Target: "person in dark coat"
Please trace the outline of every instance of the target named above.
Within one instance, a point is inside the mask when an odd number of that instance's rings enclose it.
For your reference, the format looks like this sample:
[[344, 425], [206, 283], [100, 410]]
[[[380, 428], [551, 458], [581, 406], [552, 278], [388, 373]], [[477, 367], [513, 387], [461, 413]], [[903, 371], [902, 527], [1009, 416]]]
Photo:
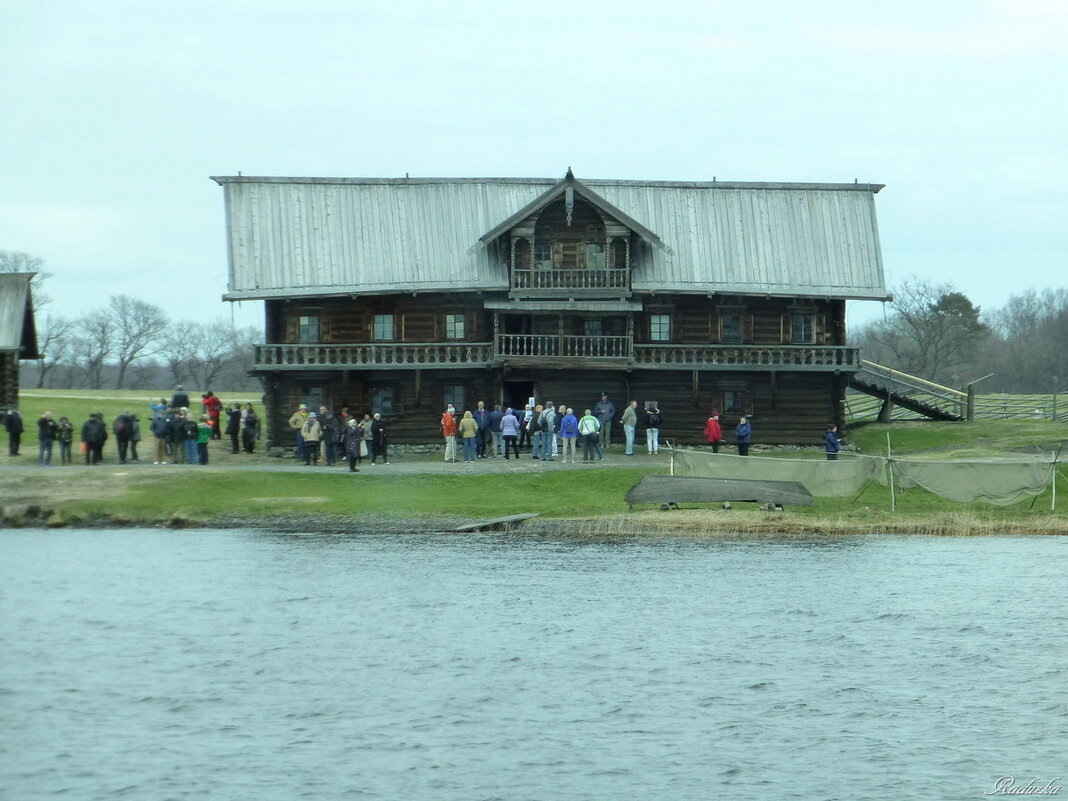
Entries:
[[171, 400], [170, 408], [175, 409], [189, 408], [189, 394], [183, 390], [183, 386], [178, 384]]
[[58, 425], [58, 439], [60, 446], [60, 461], [61, 465], [68, 465], [72, 464], [72, 454], [73, 426], [70, 422], [68, 416], [61, 416]]
[[751, 437], [752, 429], [747, 417], [742, 416], [736, 428], [736, 439], [739, 456], [748, 456], [751, 442]]
[[7, 432], [9, 441], [9, 456], [18, 456], [22, 434], [24, 430], [24, 424], [17, 408], [12, 406], [8, 411], [5, 420], [5, 428]]
[[127, 463], [129, 445], [133, 434], [133, 422], [129, 410], [123, 410], [123, 412], [113, 420], [112, 430], [116, 438], [119, 460], [120, 464]]
[[356, 419], [350, 417], [347, 422], [344, 433], [343, 444], [349, 467], [349, 472], [360, 472], [356, 466], [361, 460], [361, 446], [363, 442], [363, 432], [361, 427]]
[[238, 439], [241, 432], [241, 410], [236, 406], [232, 404], [227, 407], [226, 413], [227, 419], [225, 434], [230, 438], [231, 446], [231, 453], [236, 455], [239, 451], [238, 444]]
[[371, 425], [372, 437], [372, 457], [371, 464], [374, 465], [378, 457], [381, 456], [384, 464], [388, 464], [388, 440], [385, 425], [382, 421], [380, 413], [376, 412], [373, 416], [373, 420]]
[[81, 440], [85, 445], [86, 449], [85, 456], [87, 465], [98, 465], [102, 460], [102, 449], [108, 438], [107, 428], [104, 422], [102, 413], [93, 413], [83, 425], [81, 432]]
[[837, 426], [834, 424], [829, 424], [826, 432], [824, 436], [826, 456], [828, 460], [837, 460], [839, 452], [841, 451], [841, 441], [837, 435]]
[[170, 415], [165, 411], [165, 412], [153, 418], [151, 425], [151, 431], [155, 439], [155, 456], [153, 464], [167, 464], [167, 448], [172, 436]]
[[58, 425], [53, 419], [50, 411], [45, 411], [42, 417], [37, 421], [38, 429], [39, 453], [38, 464], [41, 466], [51, 466], [52, 452], [54, 443], [58, 435]]
[[473, 413], [473, 417], [477, 425], [477, 433], [476, 450], [477, 458], [486, 458], [486, 454], [487, 446], [491, 440], [490, 416], [491, 412], [486, 408], [484, 401], [478, 401], [476, 410]]
[[245, 410], [242, 425], [242, 444], [245, 451], [250, 454], [254, 452], [256, 442], [260, 439], [261, 433], [261, 426], [259, 417], [254, 411], [252, 403], [248, 403]]

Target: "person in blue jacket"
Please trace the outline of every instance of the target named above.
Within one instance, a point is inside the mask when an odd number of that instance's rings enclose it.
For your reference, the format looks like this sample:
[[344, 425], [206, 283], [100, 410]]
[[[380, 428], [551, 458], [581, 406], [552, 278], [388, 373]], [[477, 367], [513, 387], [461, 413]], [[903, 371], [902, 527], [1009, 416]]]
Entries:
[[736, 428], [736, 437], [738, 452], [738, 456], [748, 456], [751, 439], [752, 429], [747, 417], [742, 416]]
[[837, 435], [837, 426], [834, 424], [829, 424], [826, 432], [824, 436], [826, 455], [828, 460], [837, 460], [841, 447], [841, 441]]

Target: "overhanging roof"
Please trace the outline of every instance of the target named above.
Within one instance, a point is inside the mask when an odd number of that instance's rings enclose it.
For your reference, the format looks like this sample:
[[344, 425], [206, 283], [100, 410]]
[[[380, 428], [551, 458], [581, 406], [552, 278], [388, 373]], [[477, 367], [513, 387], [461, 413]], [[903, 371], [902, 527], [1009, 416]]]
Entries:
[[37, 273], [0, 273], [0, 351], [17, 351], [19, 359], [34, 359], [39, 358], [37, 347], [35, 322], [32, 303], [31, 282]]
[[576, 194], [638, 233], [632, 253], [631, 288], [635, 293], [757, 294], [778, 297], [823, 297], [887, 300], [874, 198], [883, 185], [862, 183], [843, 184], [707, 182], [498, 178], [297, 178], [236, 176], [214, 178], [224, 188], [230, 269], [227, 300], [444, 291], [507, 291], [509, 248], [500, 233], [559, 196], [570, 185]]

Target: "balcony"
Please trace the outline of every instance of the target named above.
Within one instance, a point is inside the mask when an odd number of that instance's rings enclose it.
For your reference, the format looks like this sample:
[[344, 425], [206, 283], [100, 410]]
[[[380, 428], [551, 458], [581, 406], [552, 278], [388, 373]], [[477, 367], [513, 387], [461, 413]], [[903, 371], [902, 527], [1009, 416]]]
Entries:
[[629, 336], [498, 334], [494, 342], [454, 343], [302, 344], [256, 345], [254, 370], [259, 372], [355, 369], [438, 369], [484, 367], [505, 362], [513, 364], [574, 366], [589, 364], [647, 369], [841, 371], [857, 371], [860, 365], [859, 349], [839, 346], [769, 345], [634, 345]]
[[629, 269], [570, 269], [536, 268], [534, 269], [513, 269], [510, 292], [511, 297], [622, 297], [629, 294]]
[[631, 354], [632, 338], [625, 336], [545, 335], [529, 335], [501, 334], [496, 337], [496, 356], [498, 360], [516, 362], [564, 359], [597, 361], [629, 362]]
[[257, 345], [255, 351], [255, 371], [347, 369], [448, 368], [480, 367], [493, 362], [493, 343], [389, 343], [367, 344], [289, 344]]
[[634, 347], [633, 367], [668, 369], [699, 369], [765, 370], [774, 369], [804, 371], [856, 371], [860, 366], [859, 349], [841, 346], [786, 345], [642, 345]]

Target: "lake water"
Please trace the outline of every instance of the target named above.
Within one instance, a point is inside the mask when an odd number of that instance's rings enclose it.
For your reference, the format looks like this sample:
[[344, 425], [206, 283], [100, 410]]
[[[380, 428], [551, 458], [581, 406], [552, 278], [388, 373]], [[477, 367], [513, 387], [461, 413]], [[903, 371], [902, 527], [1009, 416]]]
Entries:
[[0, 531], [0, 799], [456, 799], [561, 799], [980, 799], [1004, 776], [1044, 783], [1068, 775], [1068, 538], [983, 538], [859, 537], [803, 540], [575, 539], [503, 535], [290, 535], [251, 531]]

